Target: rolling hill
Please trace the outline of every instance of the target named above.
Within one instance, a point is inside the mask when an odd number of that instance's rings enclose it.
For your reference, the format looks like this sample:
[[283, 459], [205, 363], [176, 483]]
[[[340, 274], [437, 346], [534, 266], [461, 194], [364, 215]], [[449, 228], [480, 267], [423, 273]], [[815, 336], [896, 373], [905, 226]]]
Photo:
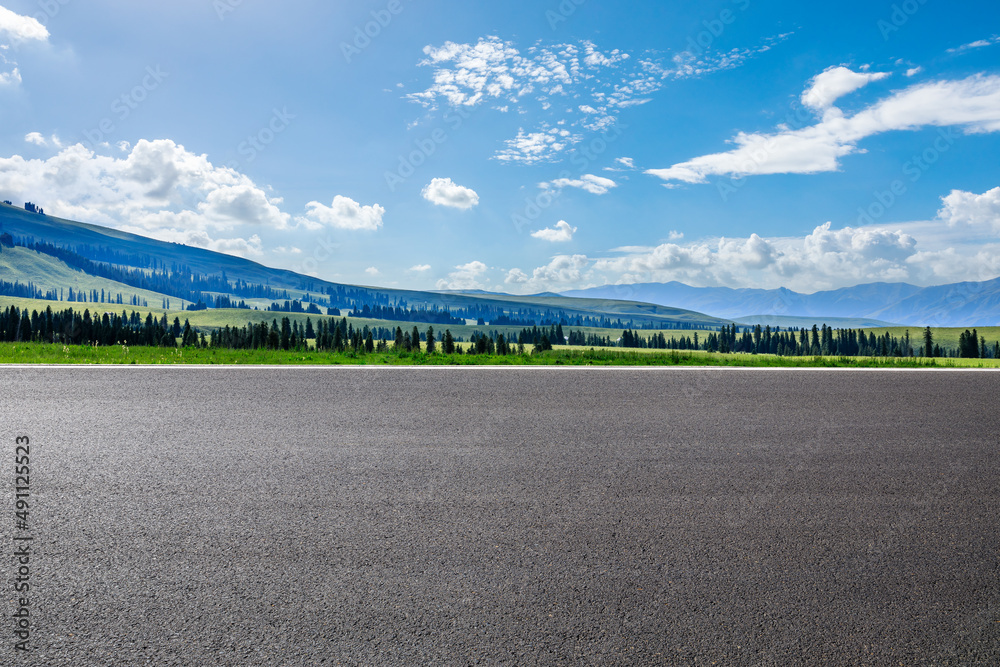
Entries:
[[261, 307], [287, 299], [343, 310], [368, 306], [451, 311], [474, 321], [482, 318], [486, 324], [505, 318], [510, 326], [565, 322], [579, 326], [663, 329], [715, 329], [729, 322], [687, 309], [623, 300], [599, 298], [572, 298], [556, 295], [524, 296], [430, 292], [338, 284], [266, 266], [252, 261], [199, 248], [160, 241], [107, 228], [28, 212], [21, 208], [0, 204], [0, 233], [9, 234], [20, 247], [4, 249], [10, 260], [0, 266], [0, 281], [32, 283], [46, 291], [51, 288], [101, 290], [113, 294], [138, 293], [152, 307], [169, 298], [172, 306], [187, 305], [201, 298], [211, 306], [217, 296], [227, 296]]

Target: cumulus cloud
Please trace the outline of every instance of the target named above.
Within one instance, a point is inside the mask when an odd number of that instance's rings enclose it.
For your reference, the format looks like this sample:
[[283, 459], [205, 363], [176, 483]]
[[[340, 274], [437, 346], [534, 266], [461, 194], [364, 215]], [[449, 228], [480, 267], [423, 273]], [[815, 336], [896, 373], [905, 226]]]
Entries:
[[961, 226], [974, 227], [989, 227], [1000, 234], [1000, 187], [996, 187], [980, 195], [964, 191], [954, 190], [942, 199], [944, 205], [938, 216], [951, 227]]
[[478, 205], [480, 196], [472, 189], [455, 184], [451, 178], [434, 178], [422, 191], [423, 198], [437, 205], [466, 210]]
[[373, 266], [365, 269], [365, 273], [371, 276], [376, 276], [380, 274], [380, 272], [378, 268]]
[[30, 132], [24, 138], [27, 143], [29, 143], [40, 146], [46, 146], [48, 143], [44, 136], [38, 132]]
[[20, 15], [0, 5], [0, 40], [9, 41], [15, 43], [30, 41], [47, 41], [50, 35], [47, 29], [35, 18]]
[[529, 276], [519, 269], [516, 268], [509, 270], [505, 278], [505, 284], [518, 285], [525, 283], [529, 280]]
[[421, 264], [410, 267], [409, 271], [416, 272], [424, 272], [429, 271], [432, 267], [428, 264]]
[[356, 230], [375, 231], [382, 227], [385, 209], [377, 204], [363, 207], [359, 202], [344, 196], [336, 195], [330, 207], [315, 201], [309, 202], [306, 207], [308, 211], [304, 217], [299, 219], [309, 228], [330, 227], [348, 230]]
[[[912, 130], [927, 126], [960, 127], [967, 133], [1000, 131], [1000, 76], [975, 75], [962, 80], [932, 82], [915, 85], [895, 93], [851, 117], [845, 117], [835, 106], [826, 107], [822, 120], [814, 125], [799, 129], [783, 127], [771, 134], [741, 132], [732, 141], [738, 147], [728, 152], [706, 155], [662, 169], [650, 169], [645, 172], [669, 182], [705, 183], [710, 175], [746, 176], [751, 174], [816, 173], [838, 170], [840, 158], [859, 151], [857, 144], [866, 137], [889, 131]], [[847, 76], [839, 87], [834, 86], [825, 94], [817, 93], [809, 100], [818, 105], [823, 104], [847, 85]]]
[[[765, 238], [753, 233], [747, 238], [705, 239], [687, 243], [672, 240], [653, 247], [621, 247], [608, 252], [608, 256], [558, 255], [547, 264], [527, 272], [519, 268], [508, 270], [505, 280], [510, 289], [519, 293], [566, 290], [606, 284], [679, 281], [690, 285], [769, 288], [786, 287], [806, 292], [880, 281], [930, 284], [994, 278], [1000, 271], [1000, 244], [994, 239], [978, 238], [964, 242], [954, 238], [951, 246], [942, 244], [932, 225], [938, 223], [905, 223], [896, 228], [875, 226], [834, 228], [830, 222], [819, 226], [803, 237]], [[977, 224], [988, 226], [995, 220], [986, 200], [960, 202], [953, 198], [942, 210], [941, 217], [960, 210], [971, 215]]]
[[436, 285], [437, 289], [442, 290], [464, 290], [485, 289], [486, 285], [481, 282], [481, 279], [488, 269], [487, 265], [478, 260], [462, 265], [455, 266], [455, 271], [449, 273], [447, 277], [438, 281]]
[[518, 268], [510, 270], [506, 277], [505, 282], [523, 293], [532, 293], [570, 289], [577, 286], [587, 286], [594, 276], [592, 268], [592, 261], [586, 255], [558, 255], [552, 258], [548, 264], [535, 268], [530, 276]]
[[543, 229], [533, 232], [530, 236], [550, 242], [567, 242], [572, 240], [573, 234], [577, 231], [577, 227], [572, 227], [565, 221], [559, 221], [554, 228]]
[[610, 179], [590, 174], [586, 174], [577, 179], [562, 178], [547, 182], [540, 183], [539, 187], [546, 189], [561, 189], [567, 187], [572, 187], [582, 189], [593, 194], [601, 195], [606, 194], [610, 189], [617, 187], [617, 183]]
[[[981, 194], [955, 190], [944, 197], [936, 218], [918, 222], [838, 228], [828, 221], [802, 236], [769, 238], [753, 233], [744, 238], [706, 238], [684, 242], [682, 233], [670, 232], [668, 240], [655, 246], [622, 246], [593, 257], [582, 254], [559, 254], [534, 269], [523, 267], [508, 268], [500, 276], [508, 291], [524, 294], [584, 288], [599, 285], [679, 281], [691, 285], [766, 288], [786, 287], [803, 292], [834, 289], [870, 282], [905, 282], [922, 286], [996, 278], [1000, 271], [1000, 186]], [[460, 266], [437, 285], [442, 289], [487, 289], [488, 267], [479, 261]], [[548, 234], [575, 231], [562, 220]]]
[[[289, 218], [264, 191], [246, 176], [228, 168], [215, 166], [203, 155], [194, 154], [170, 140], [142, 140], [124, 157], [116, 158], [98, 154], [79, 144], [65, 148], [51, 158], [28, 160], [18, 155], [0, 159], [0, 190], [20, 199], [41, 202], [49, 214], [102, 225], [163, 240], [189, 244], [235, 254], [258, 255], [261, 251], [261, 241], [255, 230], [289, 228]], [[217, 238], [218, 234], [238, 227], [253, 235], [248, 238]], [[37, 144], [39, 138], [29, 134], [27, 140]]]

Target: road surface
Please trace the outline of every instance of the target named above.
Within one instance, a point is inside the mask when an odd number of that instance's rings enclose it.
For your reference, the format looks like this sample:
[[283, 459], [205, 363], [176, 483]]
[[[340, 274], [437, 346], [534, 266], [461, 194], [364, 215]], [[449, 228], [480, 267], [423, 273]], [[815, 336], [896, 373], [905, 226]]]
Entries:
[[[539, 664], [664, 665], [999, 664], [1000, 660], [1000, 372], [534, 368], [104, 368], [0, 368], [4, 551], [11, 554], [30, 535], [29, 655], [15, 650], [17, 558], [4, 559], [4, 623], [0, 665], [292, 665]], [[14, 456], [17, 436], [30, 437], [29, 524], [16, 529]]]

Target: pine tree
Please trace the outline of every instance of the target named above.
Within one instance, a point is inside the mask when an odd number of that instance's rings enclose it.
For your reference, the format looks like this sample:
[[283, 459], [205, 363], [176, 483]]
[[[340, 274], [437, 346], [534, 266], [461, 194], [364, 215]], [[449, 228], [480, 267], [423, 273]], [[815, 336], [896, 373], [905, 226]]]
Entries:
[[933, 335], [930, 327], [928, 325], [924, 331], [923, 339], [924, 341], [924, 357], [934, 357], [934, 350]]
[[449, 355], [455, 353], [455, 344], [454, 339], [450, 331], [446, 329], [443, 345], [443, 350], [444, 354]]
[[434, 331], [432, 326], [428, 328], [426, 335], [426, 350], [427, 354], [433, 354], [435, 351], [435, 344]]
[[411, 335], [411, 344], [414, 351], [419, 352], [421, 351], [420, 342], [420, 336], [419, 331], [417, 326], [414, 326]]
[[291, 346], [291, 335], [292, 333], [290, 319], [287, 317], [283, 317], [281, 324], [280, 335], [280, 345], [282, 350], [289, 350]]

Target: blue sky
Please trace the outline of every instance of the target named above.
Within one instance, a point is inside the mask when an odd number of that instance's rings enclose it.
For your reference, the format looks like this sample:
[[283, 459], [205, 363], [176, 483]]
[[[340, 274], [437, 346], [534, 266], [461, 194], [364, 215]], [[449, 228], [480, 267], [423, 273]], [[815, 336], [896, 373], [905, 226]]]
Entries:
[[879, 281], [927, 285], [1000, 276], [1000, 10], [995, 2], [872, 2], [802, 3], [737, 0], [692, 3], [577, 0], [491, 3], [403, 0], [346, 3], [179, 0], [161, 5], [100, 0], [0, 0], [0, 198], [40, 203], [51, 214], [227, 252], [336, 281], [420, 289], [481, 289], [527, 294], [617, 283], [679, 280], [689, 284], [789, 288], [806, 292]]

